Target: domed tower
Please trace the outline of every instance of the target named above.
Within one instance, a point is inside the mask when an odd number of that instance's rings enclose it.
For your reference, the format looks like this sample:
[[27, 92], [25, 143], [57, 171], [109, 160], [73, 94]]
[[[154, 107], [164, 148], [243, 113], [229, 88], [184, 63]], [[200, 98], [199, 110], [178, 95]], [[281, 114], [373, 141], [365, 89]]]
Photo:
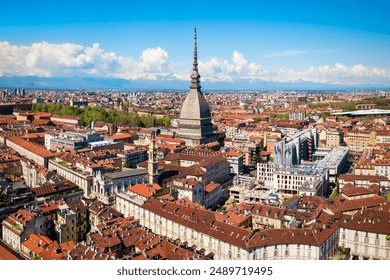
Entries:
[[193, 68], [191, 78], [190, 92], [183, 103], [179, 119], [179, 128], [177, 138], [180, 138], [186, 141], [186, 146], [195, 146], [215, 141], [217, 140], [217, 136], [213, 132], [213, 126], [211, 120], [211, 115], [209, 107], [204, 95], [201, 91], [200, 80], [200, 76], [198, 71], [197, 52], [197, 43], [196, 26], [194, 32], [194, 43], [193, 64]]

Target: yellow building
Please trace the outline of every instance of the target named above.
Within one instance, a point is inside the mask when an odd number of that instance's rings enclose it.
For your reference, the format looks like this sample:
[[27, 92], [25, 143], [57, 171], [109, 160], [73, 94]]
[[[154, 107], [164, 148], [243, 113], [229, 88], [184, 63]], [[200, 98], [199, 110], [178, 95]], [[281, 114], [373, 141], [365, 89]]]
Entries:
[[347, 135], [344, 137], [344, 141], [347, 145], [350, 148], [351, 152], [360, 153], [367, 147], [369, 146], [373, 146], [375, 145], [376, 137], [376, 133], [375, 131], [367, 132], [369, 131], [364, 131], [350, 130], [352, 131], [348, 131]]

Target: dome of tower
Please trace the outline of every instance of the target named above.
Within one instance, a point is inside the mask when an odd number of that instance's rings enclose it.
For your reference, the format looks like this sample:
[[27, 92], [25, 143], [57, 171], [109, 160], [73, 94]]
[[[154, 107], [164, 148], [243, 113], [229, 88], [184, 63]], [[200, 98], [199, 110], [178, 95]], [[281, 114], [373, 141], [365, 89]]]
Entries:
[[209, 106], [205, 98], [205, 97], [200, 91], [192, 89], [188, 95], [183, 103], [181, 110], [180, 117], [180, 119], [197, 119], [210, 118], [211, 116]]

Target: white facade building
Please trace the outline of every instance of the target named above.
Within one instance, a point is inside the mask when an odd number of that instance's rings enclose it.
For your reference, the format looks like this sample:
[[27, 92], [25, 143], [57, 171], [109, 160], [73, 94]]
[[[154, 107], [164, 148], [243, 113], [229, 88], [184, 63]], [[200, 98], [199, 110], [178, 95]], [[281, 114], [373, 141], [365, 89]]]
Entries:
[[[174, 203], [165, 202], [155, 199], [150, 199], [144, 203], [123, 194], [118, 194], [116, 202], [117, 210], [127, 216], [134, 216], [140, 220], [140, 224], [150, 229], [155, 233], [186, 242], [191, 246], [204, 249], [206, 253], [212, 252], [216, 260], [287, 259], [326, 259], [335, 253], [338, 237], [338, 227], [333, 223], [324, 224], [322, 229], [318, 224], [309, 229], [282, 229], [276, 230], [254, 231], [215, 220], [215, 212], [202, 209], [197, 209]], [[323, 219], [325, 223], [330, 219]]]
[[346, 248], [350, 248], [350, 252], [351, 256], [360, 259], [390, 259], [390, 223], [389, 225], [390, 216], [389, 212], [374, 210], [362, 210], [357, 212], [351, 217], [344, 217], [340, 226], [340, 246]]
[[[329, 174], [327, 169], [317, 169], [298, 166], [290, 167], [279, 167], [273, 164], [263, 163], [257, 163], [257, 181], [274, 192], [279, 192], [289, 194], [299, 194], [301, 188], [308, 189], [310, 186], [314, 188], [310, 193], [321, 196], [325, 195], [324, 193], [328, 186]], [[313, 182], [309, 184], [305, 182]]]

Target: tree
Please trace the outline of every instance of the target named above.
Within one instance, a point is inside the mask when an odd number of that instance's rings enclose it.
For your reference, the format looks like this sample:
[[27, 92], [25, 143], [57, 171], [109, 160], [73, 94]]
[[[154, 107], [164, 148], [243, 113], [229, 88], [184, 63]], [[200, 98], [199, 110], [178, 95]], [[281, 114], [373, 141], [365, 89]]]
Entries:
[[157, 118], [155, 119], [155, 123], [156, 125], [169, 126], [171, 125], [171, 119], [167, 117], [160, 117], [162, 118]]
[[318, 108], [325, 109], [328, 107], [328, 103], [313, 103], [306, 105], [309, 107], [307, 108], [314, 109]]
[[268, 118], [256, 118], [255, 121], [255, 123], [258, 123], [264, 121], [268, 121]]
[[330, 198], [336, 198], [339, 194], [335, 189], [330, 196]]

